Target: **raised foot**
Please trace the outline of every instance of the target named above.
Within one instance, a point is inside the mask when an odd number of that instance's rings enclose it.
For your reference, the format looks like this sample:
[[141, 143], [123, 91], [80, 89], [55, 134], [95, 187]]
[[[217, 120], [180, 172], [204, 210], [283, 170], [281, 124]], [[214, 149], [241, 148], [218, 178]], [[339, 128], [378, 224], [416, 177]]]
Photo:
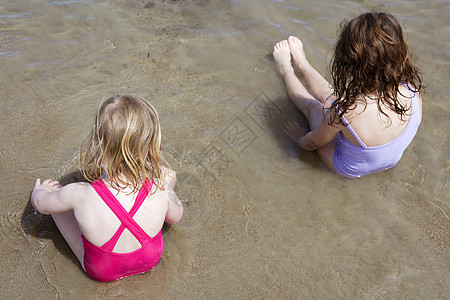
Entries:
[[294, 36], [290, 36], [288, 39], [289, 49], [290, 47], [290, 52], [293, 58], [295, 66], [296, 65], [300, 65], [306, 62], [306, 56], [304, 52], [303, 45], [303, 44], [299, 38]]
[[291, 54], [288, 42], [287, 40], [283, 40], [275, 44], [273, 54], [274, 59], [277, 65], [278, 72], [282, 75], [285, 75], [286, 72], [293, 70], [291, 63]]

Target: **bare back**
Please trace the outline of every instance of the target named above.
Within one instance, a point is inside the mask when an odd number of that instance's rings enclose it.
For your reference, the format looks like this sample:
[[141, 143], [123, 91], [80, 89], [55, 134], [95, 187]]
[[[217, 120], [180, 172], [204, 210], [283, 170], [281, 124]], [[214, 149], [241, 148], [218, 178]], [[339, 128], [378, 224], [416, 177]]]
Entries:
[[[383, 107], [383, 111], [389, 116], [390, 120], [378, 110], [377, 101], [369, 98], [366, 99], [367, 105], [366, 107], [362, 101], [358, 101], [356, 109], [352, 110], [345, 114], [345, 118], [355, 132], [364, 143], [366, 146], [370, 147], [383, 145], [399, 137], [406, 127], [409, 120], [409, 114], [405, 121], [401, 120], [398, 114], [387, 107]], [[411, 92], [404, 86], [400, 86], [399, 101], [409, 109], [411, 106]], [[359, 145], [359, 143], [351, 133], [347, 127], [342, 124], [339, 126], [344, 135], [352, 144]], [[420, 95], [417, 95], [418, 97], [420, 120], [422, 115], [422, 101]]]
[[[62, 188], [56, 193], [54, 198], [55, 204], [64, 201], [73, 210], [77, 225], [87, 240], [96, 246], [102, 246], [111, 239], [118, 229], [121, 223], [119, 219], [97, 193], [90, 184], [81, 182], [67, 185]], [[177, 223], [180, 219], [183, 213], [183, 207], [173, 189], [176, 183], [176, 176], [174, 172], [165, 168], [163, 177], [164, 187], [163, 191], [153, 184], [150, 193], [143, 201], [141, 205], [137, 210], [133, 218], [140, 227], [151, 237], [157, 236], [165, 221], [171, 224]], [[120, 236], [112, 252], [121, 253], [128, 253], [141, 248], [141, 245], [126, 227], [124, 231]], [[107, 181], [104, 181], [107, 187], [128, 213], [132, 208], [138, 193], [131, 193], [130, 187], [118, 191], [110, 186]]]
[[[100, 197], [90, 184], [78, 183], [76, 189], [79, 196], [78, 203], [74, 208], [74, 214], [81, 231], [88, 241], [99, 247], [106, 243], [115, 234], [121, 223], [117, 217]], [[142, 229], [151, 237], [156, 236], [161, 229], [163, 225], [168, 208], [169, 194], [171, 188], [167, 187], [164, 191], [159, 190], [148, 196], [137, 211], [133, 218]], [[137, 239], [130, 233], [128, 229], [125, 229], [112, 252], [123, 253], [127, 253], [139, 249], [141, 246]], [[137, 194], [128, 194], [130, 191], [126, 189], [119, 192], [113, 189], [106, 183], [109, 189], [126, 211], [130, 211]], [[154, 185], [151, 192], [156, 190]]]

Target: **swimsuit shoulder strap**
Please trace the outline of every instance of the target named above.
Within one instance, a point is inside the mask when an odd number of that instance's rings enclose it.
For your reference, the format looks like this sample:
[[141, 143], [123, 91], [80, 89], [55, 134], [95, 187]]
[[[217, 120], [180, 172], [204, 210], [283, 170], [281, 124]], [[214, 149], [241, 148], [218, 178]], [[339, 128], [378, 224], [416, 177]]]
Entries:
[[[353, 129], [345, 118], [346, 117], [342, 116], [342, 119], [344, 126], [348, 127], [347, 128], [357, 141], [363, 148], [367, 148], [366, 144], [362, 141]], [[339, 113], [340, 111], [337, 105], [336, 108], [337, 109]]]
[[102, 199], [119, 219], [121, 224], [116, 232], [110, 240], [104, 244], [101, 248], [105, 250], [112, 251], [117, 242], [126, 227], [131, 232], [142, 245], [145, 240], [151, 239], [139, 225], [135, 221], [133, 217], [149, 193], [153, 184], [154, 183], [146, 179], [143, 186], [139, 192], [131, 209], [128, 213], [108, 188], [105, 183], [101, 180], [96, 181], [91, 184]]
[[342, 118], [344, 122], [344, 124], [357, 141], [363, 148], [367, 148], [366, 144], [362, 141], [356, 133], [351, 126], [347, 121], [343, 115]]

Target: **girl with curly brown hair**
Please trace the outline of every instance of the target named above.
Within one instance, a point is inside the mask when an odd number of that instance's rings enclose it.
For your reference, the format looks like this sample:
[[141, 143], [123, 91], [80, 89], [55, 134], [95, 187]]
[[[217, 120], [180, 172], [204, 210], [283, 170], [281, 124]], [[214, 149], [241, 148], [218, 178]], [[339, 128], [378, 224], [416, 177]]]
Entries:
[[[321, 158], [329, 168], [346, 177], [357, 177], [391, 168], [397, 164], [406, 148], [414, 137], [421, 121], [422, 109], [422, 101], [419, 93], [423, 90], [420, 74], [412, 61], [414, 57], [404, 38], [401, 26], [394, 16], [385, 12], [368, 12], [340, 25], [342, 30], [335, 46], [331, 66], [332, 86], [312, 67], [306, 58], [301, 41], [296, 37], [291, 37], [276, 44], [273, 53], [278, 69], [284, 80], [291, 100], [303, 113], [309, 121], [310, 131], [301, 127], [295, 120], [285, 124], [284, 132], [305, 150], [316, 150]], [[300, 73], [309, 91], [305, 87], [294, 72]]]

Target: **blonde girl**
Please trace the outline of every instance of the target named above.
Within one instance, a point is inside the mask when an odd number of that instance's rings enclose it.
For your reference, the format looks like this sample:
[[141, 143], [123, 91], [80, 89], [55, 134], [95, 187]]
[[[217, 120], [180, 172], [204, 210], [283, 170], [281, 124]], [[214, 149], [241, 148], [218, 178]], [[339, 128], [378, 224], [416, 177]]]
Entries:
[[175, 225], [183, 215], [183, 206], [173, 190], [176, 180], [174, 172], [162, 166], [160, 125], [156, 109], [145, 100], [137, 96], [123, 95], [104, 100], [99, 106], [92, 129], [82, 148], [82, 172], [91, 183], [77, 182], [62, 187], [58, 181], [48, 179], [41, 183], [38, 178], [30, 200], [36, 210], [43, 214], [51, 214], [59, 230], [89, 276], [100, 281], [111, 281], [127, 276], [151, 270], [159, 262], [163, 249], [163, 242], [161, 231], [164, 221]]

